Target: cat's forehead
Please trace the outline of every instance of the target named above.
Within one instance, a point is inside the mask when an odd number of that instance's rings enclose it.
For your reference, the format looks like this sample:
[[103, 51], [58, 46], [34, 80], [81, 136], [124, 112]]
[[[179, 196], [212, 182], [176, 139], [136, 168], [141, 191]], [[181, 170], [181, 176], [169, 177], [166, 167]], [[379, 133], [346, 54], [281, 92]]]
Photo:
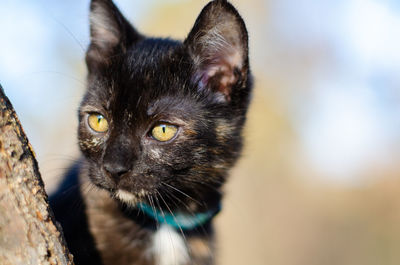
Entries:
[[181, 44], [176, 41], [161, 39], [146, 39], [129, 48], [126, 53], [118, 57], [112, 63], [108, 78], [112, 80], [116, 91], [127, 84], [132, 87], [136, 87], [140, 91], [143, 87], [145, 90], [140, 93], [152, 92], [156, 92], [146, 87], [153, 86], [150, 88], [156, 90], [162, 87], [164, 89], [173, 89], [176, 83], [187, 81], [187, 71], [191, 69], [186, 64], [187, 59], [184, 53], [179, 52]]
[[149, 71], [164, 67], [170, 65], [176, 60], [181, 59], [176, 51], [180, 48], [182, 44], [178, 41], [168, 39], [152, 38], [147, 38], [131, 46], [127, 51], [125, 55], [121, 57], [124, 61], [124, 63], [128, 70], [135, 72], [136, 71]]
[[173, 118], [189, 116], [195, 108], [196, 99], [193, 95], [195, 90], [191, 81], [191, 68], [186, 64], [187, 59], [181, 49], [181, 43], [176, 41], [161, 39], [146, 39], [129, 48], [124, 54], [116, 57], [103, 73], [97, 73], [96, 78], [89, 82], [89, 97], [101, 104], [104, 111], [123, 122], [129, 119], [135, 119], [139, 117], [163, 116], [167, 119], [173, 116]]

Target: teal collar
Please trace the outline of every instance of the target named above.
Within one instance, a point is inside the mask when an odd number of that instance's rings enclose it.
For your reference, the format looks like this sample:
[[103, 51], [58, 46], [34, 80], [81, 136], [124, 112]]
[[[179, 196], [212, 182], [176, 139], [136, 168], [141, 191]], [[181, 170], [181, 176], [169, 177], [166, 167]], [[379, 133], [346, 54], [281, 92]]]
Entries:
[[137, 207], [159, 224], [166, 224], [176, 229], [181, 230], [192, 230], [198, 227], [203, 225], [212, 219], [221, 209], [221, 205], [218, 205], [217, 207], [206, 212], [192, 214], [180, 213], [179, 212], [172, 214], [164, 212], [166, 211], [161, 212], [161, 211], [157, 209], [153, 209], [150, 205], [143, 203], [138, 203]]

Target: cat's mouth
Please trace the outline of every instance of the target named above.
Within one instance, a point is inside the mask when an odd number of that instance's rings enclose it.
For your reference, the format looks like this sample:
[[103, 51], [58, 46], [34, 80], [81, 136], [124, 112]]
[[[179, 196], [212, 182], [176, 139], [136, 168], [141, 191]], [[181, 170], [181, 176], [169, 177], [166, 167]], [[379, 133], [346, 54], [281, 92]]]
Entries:
[[146, 191], [147, 190], [142, 189], [138, 192], [133, 193], [123, 189], [119, 189], [115, 191], [114, 196], [114, 197], [130, 206], [136, 206], [137, 204], [142, 202], [145, 201], [147, 196], [149, 196], [150, 192]]
[[119, 189], [114, 193], [115, 197], [121, 201], [131, 206], [134, 206], [143, 201], [145, 198], [149, 193], [143, 189], [142, 188], [139, 192], [135, 193], [130, 192], [123, 189]]

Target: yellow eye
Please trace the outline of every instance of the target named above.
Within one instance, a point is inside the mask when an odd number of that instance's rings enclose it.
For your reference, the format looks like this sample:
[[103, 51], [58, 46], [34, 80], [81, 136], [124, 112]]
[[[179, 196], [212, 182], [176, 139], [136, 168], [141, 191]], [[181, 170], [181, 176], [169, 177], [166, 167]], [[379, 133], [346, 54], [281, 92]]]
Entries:
[[95, 130], [94, 131], [102, 133], [107, 131], [108, 129], [108, 123], [104, 116], [100, 114], [90, 114], [88, 118], [88, 123], [91, 129]]
[[178, 129], [176, 126], [167, 124], [161, 124], [159, 125], [158, 125], [153, 128], [151, 133], [154, 138], [159, 141], [164, 142], [169, 140], [173, 138], [176, 134]]

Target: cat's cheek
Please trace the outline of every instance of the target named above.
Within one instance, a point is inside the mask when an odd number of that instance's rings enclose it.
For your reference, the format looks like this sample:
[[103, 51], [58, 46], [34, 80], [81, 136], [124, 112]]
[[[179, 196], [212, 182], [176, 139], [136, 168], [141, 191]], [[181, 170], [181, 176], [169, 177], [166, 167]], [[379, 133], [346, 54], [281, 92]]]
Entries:
[[231, 122], [225, 119], [217, 119], [216, 122], [215, 132], [217, 141], [221, 143], [226, 143], [232, 138], [232, 134], [236, 132], [236, 126]]
[[103, 138], [95, 137], [88, 137], [86, 138], [80, 138], [79, 141], [79, 146], [82, 152], [85, 156], [89, 158], [94, 159], [101, 156], [102, 151], [102, 147], [104, 144], [104, 140]]
[[86, 139], [83, 141], [82, 141], [79, 143], [81, 148], [86, 150], [89, 149], [99, 149], [100, 145], [102, 145], [104, 141], [100, 138], [94, 137]]
[[150, 149], [148, 153], [149, 155], [149, 159], [152, 160], [158, 161], [159, 160], [163, 158], [163, 151], [159, 148], [153, 148], [151, 149]]

